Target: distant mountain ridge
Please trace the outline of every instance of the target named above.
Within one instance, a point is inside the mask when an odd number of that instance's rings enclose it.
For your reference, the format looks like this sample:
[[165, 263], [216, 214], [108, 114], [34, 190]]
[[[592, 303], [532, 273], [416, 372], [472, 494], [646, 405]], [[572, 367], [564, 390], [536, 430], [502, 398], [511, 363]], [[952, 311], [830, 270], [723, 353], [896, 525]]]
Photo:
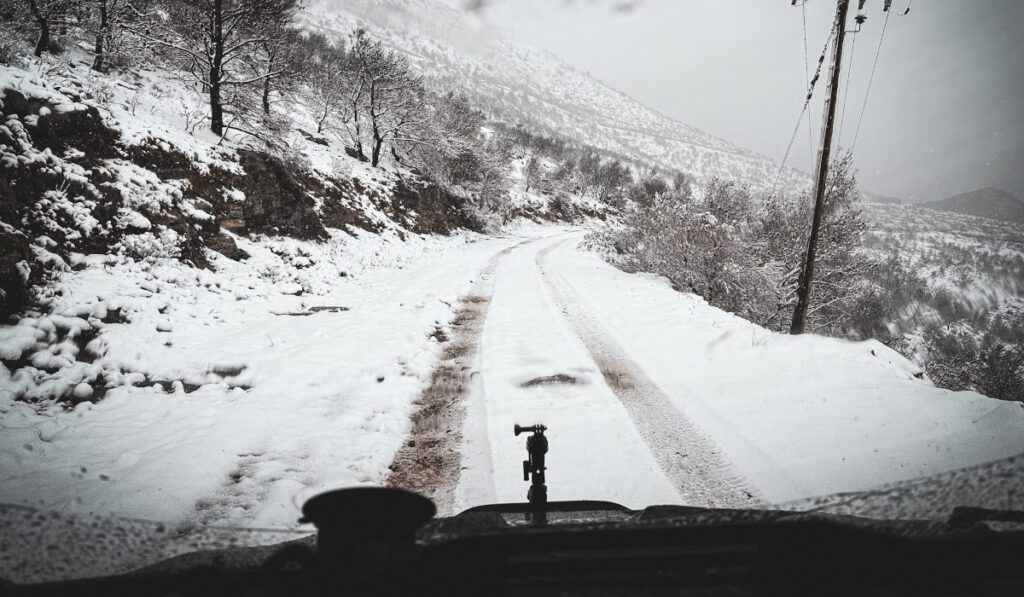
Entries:
[[[778, 175], [778, 165], [767, 157], [670, 118], [603, 83], [550, 53], [518, 43], [470, 15], [433, 0], [311, 0], [300, 17], [302, 26], [335, 38], [345, 38], [356, 26], [365, 28], [371, 35], [407, 57], [429, 87], [441, 91], [463, 91], [473, 104], [498, 120], [522, 124], [538, 132], [555, 135], [588, 144], [613, 154], [668, 171], [681, 171], [693, 176], [699, 184], [715, 176], [742, 181], [759, 191], [768, 191]], [[805, 192], [811, 185], [807, 174], [787, 168], [778, 186], [784, 192]]]
[[898, 205], [903, 203], [902, 199], [895, 197], [865, 191], [861, 191], [861, 201], [868, 203], [887, 204]]
[[994, 219], [1018, 222], [1024, 222], [1024, 203], [1006, 190], [990, 187], [960, 194], [942, 200], [918, 204], [926, 208], [954, 212]]

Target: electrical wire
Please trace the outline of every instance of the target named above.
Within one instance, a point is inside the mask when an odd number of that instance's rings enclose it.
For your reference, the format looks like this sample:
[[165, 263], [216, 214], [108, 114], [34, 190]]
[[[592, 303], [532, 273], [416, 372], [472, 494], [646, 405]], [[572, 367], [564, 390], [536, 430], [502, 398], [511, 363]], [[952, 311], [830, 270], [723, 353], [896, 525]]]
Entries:
[[836, 144], [836, 148], [840, 147], [840, 142], [842, 137], [843, 127], [845, 120], [845, 115], [848, 99], [850, 84], [850, 79], [854, 57], [856, 37], [856, 30], [852, 34], [849, 61], [847, 65], [847, 74], [844, 92], [843, 105], [840, 116]]
[[[806, 0], [801, 5], [802, 13], [803, 37], [805, 76], [805, 84], [810, 85], [809, 58], [807, 35], [806, 10]], [[807, 117], [809, 145], [809, 149], [810, 155], [814, 155], [813, 129], [810, 112], [807, 110]]]
[[850, 148], [851, 152], [856, 145], [864, 116], [873, 80], [876, 70], [880, 53], [886, 30], [886, 28], [891, 10], [886, 15], [881, 32], [877, 49], [869, 78], [865, 95], [857, 125], [855, 135]]
[[814, 88], [820, 76], [821, 70], [827, 53], [838, 26], [838, 17], [834, 22], [826, 41], [822, 52], [818, 60], [818, 64], [814, 76], [811, 80], [805, 101], [792, 135], [790, 139], [783, 157], [778, 173], [772, 186], [770, 194], [773, 194], [780, 180], [790, 153], [798, 132], [805, 113], [813, 96]]

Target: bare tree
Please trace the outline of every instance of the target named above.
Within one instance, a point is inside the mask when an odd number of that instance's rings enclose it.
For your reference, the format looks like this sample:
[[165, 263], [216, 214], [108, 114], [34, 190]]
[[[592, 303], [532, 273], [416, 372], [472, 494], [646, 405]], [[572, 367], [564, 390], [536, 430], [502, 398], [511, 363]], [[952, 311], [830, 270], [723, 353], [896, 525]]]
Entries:
[[35, 56], [39, 57], [49, 48], [51, 40], [51, 29], [58, 21], [63, 22], [66, 11], [71, 4], [70, 0], [24, 0], [28, 9], [29, 14], [39, 28], [39, 36], [34, 51]]
[[483, 137], [479, 153], [479, 169], [480, 173], [477, 193], [479, 205], [482, 209], [495, 213], [503, 213], [507, 211], [508, 195], [508, 171], [511, 156], [507, 153], [507, 148], [501, 145], [495, 138]]
[[261, 24], [262, 37], [245, 56], [245, 61], [249, 74], [254, 78], [259, 79], [259, 88], [260, 104], [263, 114], [269, 114], [275, 96], [295, 90], [303, 70], [305, 57], [301, 55], [299, 41], [301, 34], [290, 23], [281, 19], [272, 19]]
[[393, 140], [392, 147], [404, 156], [403, 161], [419, 169], [432, 179], [451, 187], [472, 185], [480, 180], [481, 155], [484, 150], [485, 139], [482, 133], [484, 118], [483, 114], [475, 110], [464, 95], [450, 93], [444, 96], [426, 95], [427, 113], [418, 115], [421, 119], [416, 126], [407, 126], [403, 132]]
[[307, 68], [304, 77], [307, 91], [305, 102], [317, 125], [316, 133], [321, 134], [327, 131], [340, 129], [349, 123], [352, 117], [352, 103], [349, 93], [352, 82], [350, 78], [349, 59], [343, 45], [336, 45], [321, 34], [312, 34], [299, 42], [299, 47], [306, 52]]
[[363, 155], [363, 134], [369, 135], [370, 161], [373, 166], [379, 166], [385, 145], [396, 141], [410, 143], [419, 140], [409, 132], [424, 128], [428, 114], [424, 109], [424, 90], [419, 77], [413, 74], [404, 58], [384, 48], [380, 42], [370, 39], [364, 30], [357, 30], [354, 36], [351, 53], [355, 74], [355, 84], [350, 95], [358, 154]]
[[139, 23], [140, 19], [145, 13], [152, 0], [79, 0], [80, 9], [88, 13], [87, 18], [83, 19], [86, 31], [93, 37], [94, 56], [91, 69], [102, 72], [109, 64], [109, 56], [117, 50], [122, 54], [126, 51], [141, 49], [141, 44], [131, 44], [130, 49], [124, 46], [124, 37], [131, 25]]
[[540, 159], [535, 155], [531, 155], [526, 162], [524, 169], [524, 174], [525, 192], [529, 192], [532, 186], [535, 186], [539, 179], [541, 174]]
[[621, 197], [626, 186], [633, 182], [632, 174], [629, 168], [616, 159], [614, 159], [600, 166], [597, 172], [596, 179], [598, 191], [598, 197], [601, 201], [610, 202], [617, 202]]
[[[192, 78], [208, 94], [211, 120], [209, 129], [216, 134], [223, 135], [226, 127], [243, 130], [238, 123], [231, 122], [225, 123], [225, 98], [236, 102], [241, 98], [245, 88], [261, 84], [277, 70], [254, 73], [244, 68], [245, 58], [255, 52], [260, 45], [277, 39], [285, 29], [278, 24], [290, 21], [297, 8], [297, 0], [167, 0], [162, 10], [154, 14], [152, 32], [146, 36], [152, 41], [181, 59]], [[234, 112], [234, 116], [239, 117], [242, 112]]]

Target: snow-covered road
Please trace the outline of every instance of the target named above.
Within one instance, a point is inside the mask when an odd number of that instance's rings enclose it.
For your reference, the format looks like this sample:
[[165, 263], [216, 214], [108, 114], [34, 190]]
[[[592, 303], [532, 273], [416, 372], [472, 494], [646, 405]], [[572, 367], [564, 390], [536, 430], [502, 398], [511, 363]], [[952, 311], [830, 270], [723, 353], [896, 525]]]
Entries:
[[480, 379], [470, 397], [461, 475], [455, 510], [486, 503], [524, 501], [527, 484], [522, 481], [520, 464], [525, 456], [524, 439], [513, 436], [513, 424], [542, 423], [549, 427], [548, 480], [550, 500], [604, 499], [635, 507], [658, 503], [684, 503], [707, 506], [738, 506], [751, 503], [751, 493], [715, 447], [647, 378], [641, 367], [622, 352], [571, 287], [557, 263], [548, 264], [549, 253], [569, 242], [570, 249], [581, 238], [578, 233], [564, 233], [516, 247], [498, 270], [477, 363]]
[[[411, 428], [410, 419], [438, 367], [445, 363], [466, 375], [455, 470], [443, 472], [450, 484], [445, 510], [457, 511], [476, 504], [524, 500], [524, 438], [513, 436], [513, 424], [545, 423], [549, 428], [549, 499], [606, 499], [634, 507], [657, 503], [729, 506], [770, 504], [841, 492], [859, 491], [1024, 454], [1024, 407], [971, 393], [940, 390], [915, 376], [916, 367], [880, 343], [775, 334], [672, 289], [659, 277], [623, 273], [579, 246], [584, 232], [534, 227], [504, 238], [428, 238], [385, 245], [369, 237], [365, 244], [265, 246], [239, 239], [251, 260], [219, 263], [217, 275], [176, 264], [94, 265], [65, 276], [54, 321], [130, 307], [130, 321], [104, 323], [100, 329], [107, 351], [86, 371], [122, 369], [131, 383], [110, 388], [102, 399], [70, 408], [33, 406], [0, 392], [0, 501], [71, 513], [95, 512], [173, 522], [295, 528], [300, 500], [324, 489], [360, 483], [381, 484]], [[296, 297], [281, 278], [278, 254], [301, 262], [307, 293]], [[471, 339], [456, 337], [460, 306], [489, 299]], [[372, 257], [376, 265], [339, 278], [338, 269]], [[14, 339], [36, 328], [3, 330]], [[0, 391], [25, 381], [11, 377]]]
[[475, 504], [526, 499], [520, 463], [525, 456], [524, 440], [513, 436], [513, 424], [545, 423], [549, 428], [548, 482], [550, 499], [606, 499], [633, 506], [655, 503], [730, 506], [754, 505], [870, 488], [1024, 454], [1024, 409], [1020, 404], [993, 400], [974, 393], [943, 391], [916, 377], [916, 367], [880, 343], [775, 334], [708, 305], [698, 297], [673, 291], [662, 278], [621, 273], [578, 246], [582, 233], [564, 233], [515, 247], [497, 270], [489, 312], [483, 330], [468, 404], [461, 476], [456, 492], [455, 511]]

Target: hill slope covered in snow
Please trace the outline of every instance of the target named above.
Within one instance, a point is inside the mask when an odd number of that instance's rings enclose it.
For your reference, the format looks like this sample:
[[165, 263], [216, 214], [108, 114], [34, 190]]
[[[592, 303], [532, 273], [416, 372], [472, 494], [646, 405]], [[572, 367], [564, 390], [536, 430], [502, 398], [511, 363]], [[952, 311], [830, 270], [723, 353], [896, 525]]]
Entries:
[[1005, 190], [989, 187], [984, 189], [963, 193], [937, 201], [921, 204], [921, 207], [995, 219], [1017, 222], [1024, 222], [1024, 202], [1014, 196]]
[[[508, 36], [480, 24], [458, 11], [435, 0], [353, 0], [344, 2], [313, 0], [301, 16], [304, 26], [337, 39], [346, 37], [359, 26], [406, 56], [433, 89], [463, 91], [475, 105], [499, 120], [522, 124], [542, 132], [584, 143], [648, 166], [687, 173], [701, 183], [714, 176], [742, 180], [758, 190], [768, 190], [778, 174], [778, 165], [768, 158], [659, 113], [546, 52], [512, 41]], [[787, 169], [779, 187], [800, 192], [809, 185], [809, 178], [803, 173]]]

